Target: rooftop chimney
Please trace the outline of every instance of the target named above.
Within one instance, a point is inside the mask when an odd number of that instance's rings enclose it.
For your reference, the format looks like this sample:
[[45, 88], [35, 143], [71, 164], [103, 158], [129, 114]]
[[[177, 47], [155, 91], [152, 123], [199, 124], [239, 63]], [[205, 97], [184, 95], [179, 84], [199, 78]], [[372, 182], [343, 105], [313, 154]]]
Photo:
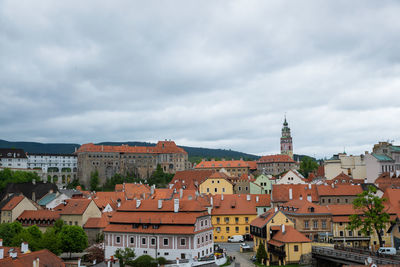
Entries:
[[224, 200], [224, 196], [225, 195], [221, 194], [221, 200]]
[[0, 239], [0, 247], [4, 246], [3, 245], [3, 239]]
[[158, 202], [158, 209], [161, 209], [162, 207], [163, 200], [161, 199], [159, 199]]
[[310, 202], [312, 202], [312, 197], [310, 193], [308, 196], [307, 194], [307, 200]]
[[174, 199], [174, 211], [176, 214], [179, 210], [179, 199]]
[[282, 233], [285, 233], [285, 226], [286, 225], [282, 224]]
[[310, 184], [308, 184], [308, 188], [311, 189], [312, 187], [312, 185]]
[[256, 202], [259, 202], [259, 196], [256, 196]]
[[21, 245], [21, 252], [23, 253], [27, 253], [29, 249], [28, 243], [26, 242], [22, 242]]
[[136, 208], [139, 208], [141, 203], [141, 200], [137, 199], [136, 202]]
[[210, 201], [210, 205], [213, 206], [213, 197], [211, 195]]
[[278, 207], [275, 207], [275, 212], [279, 211], [278, 210]]
[[289, 188], [289, 199], [292, 200], [293, 199], [293, 195], [292, 188]]
[[33, 260], [33, 267], [39, 267], [40, 265], [39, 266], [40, 262], [38, 256], [37, 258]]
[[183, 193], [183, 189], [181, 187], [180, 192], [180, 199], [182, 199]]
[[0, 260], [4, 258], [4, 249], [2, 248], [0, 248]]
[[247, 201], [250, 201], [251, 200], [251, 196], [252, 195], [248, 194], [246, 196]]
[[9, 257], [13, 258], [14, 260], [17, 256], [17, 252], [13, 249], [11, 250], [10, 248], [9, 253]]

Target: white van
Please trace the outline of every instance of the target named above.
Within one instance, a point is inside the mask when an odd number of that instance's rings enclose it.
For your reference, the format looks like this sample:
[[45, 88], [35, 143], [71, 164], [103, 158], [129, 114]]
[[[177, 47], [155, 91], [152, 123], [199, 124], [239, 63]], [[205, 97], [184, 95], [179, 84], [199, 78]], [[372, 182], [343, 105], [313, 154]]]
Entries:
[[396, 249], [393, 247], [380, 247], [377, 252], [378, 255], [396, 255]]
[[229, 238], [228, 237], [228, 242], [243, 242], [244, 240], [243, 236], [241, 235], [235, 235], [233, 236]]

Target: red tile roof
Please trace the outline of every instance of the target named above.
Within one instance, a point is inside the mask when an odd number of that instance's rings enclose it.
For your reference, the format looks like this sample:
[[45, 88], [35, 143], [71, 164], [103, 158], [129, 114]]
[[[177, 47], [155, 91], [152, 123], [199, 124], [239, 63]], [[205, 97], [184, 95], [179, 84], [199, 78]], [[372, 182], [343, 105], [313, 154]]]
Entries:
[[25, 197], [22, 195], [16, 195], [9, 200], [7, 204], [5, 204], [1, 210], [4, 211], [12, 211]]
[[332, 187], [332, 185], [317, 185], [317, 191], [319, 196], [355, 196], [363, 192], [362, 187], [359, 185], [345, 184], [337, 184]]
[[285, 225], [285, 231], [283, 232], [281, 227], [280, 231], [277, 232], [271, 239], [282, 243], [307, 243], [312, 241], [309, 239], [304, 235], [289, 225]]
[[147, 198], [150, 194], [151, 193], [151, 189], [150, 186], [144, 184], [134, 183], [126, 183], [125, 186], [125, 194], [126, 198], [131, 199], [135, 199], [135, 198], [139, 199], [143, 199]]
[[32, 266], [33, 261], [39, 258], [39, 267], [65, 267], [64, 263], [61, 259], [51, 252], [46, 249], [24, 254], [18, 252], [16, 260], [9, 257], [0, 260], [0, 267], [21, 267]]
[[276, 213], [274, 211], [270, 210], [265, 213], [259, 216], [253, 220], [251, 221], [250, 225], [253, 226], [260, 228], [264, 227], [264, 225], [268, 223], [268, 221], [274, 217]]
[[202, 161], [195, 166], [195, 169], [199, 169], [222, 168], [237, 168], [239, 167], [250, 168], [249, 164], [247, 161], [239, 160], [227, 160], [217, 161], [214, 160], [210, 161]]
[[309, 188], [309, 184], [273, 184], [272, 187], [272, 202], [286, 202], [290, 201], [289, 196], [289, 189], [292, 189], [292, 199], [300, 199], [301, 196], [303, 199], [307, 199], [308, 196], [311, 196], [313, 202], [318, 202], [319, 198], [316, 185], [311, 185], [311, 189]]
[[112, 223], [127, 224], [131, 224], [135, 223], [140, 224], [140, 223], [151, 224], [195, 224], [197, 216], [206, 216], [208, 215], [207, 211], [199, 212], [180, 212], [174, 213], [173, 211], [165, 212], [155, 210], [148, 212], [125, 212], [119, 211], [114, 214], [110, 219], [111, 224]]
[[205, 180], [212, 175], [214, 171], [212, 170], [187, 170], [183, 171], [177, 171], [169, 184], [173, 186], [170, 188], [174, 188], [179, 189], [185, 187], [185, 189], [197, 189], [200, 184]]
[[[136, 200], [131, 201], [127, 201], [120, 206], [117, 211], [133, 211], [137, 212], [142, 211], [150, 212], [155, 211], [161, 211], [174, 212], [174, 199], [168, 200], [163, 200], [161, 209], [158, 208], [158, 200], [154, 199], [147, 200], [140, 200], [140, 206], [136, 208], [137, 204]], [[179, 200], [179, 212], [198, 212], [206, 210], [206, 208], [202, 206], [200, 202], [195, 199], [191, 200]]]
[[278, 154], [279, 155], [272, 155], [262, 156], [258, 161], [258, 163], [272, 163], [279, 162], [292, 163], [296, 163], [290, 156], [286, 155], [282, 155]]
[[144, 154], [142, 153], [158, 154], [179, 153], [188, 154], [184, 149], [177, 146], [174, 141], [159, 141], [156, 146], [152, 147], [128, 146], [129, 145], [116, 146], [96, 145], [92, 143], [84, 144], [78, 149], [77, 153], [86, 152], [104, 152], [125, 153], [139, 153]]
[[109, 203], [112, 208], [112, 209], [116, 211], [118, 202], [121, 203], [125, 202], [125, 193], [123, 192], [96, 192], [96, 193], [92, 195], [92, 198], [95, 203], [100, 210], [103, 210]]
[[[213, 196], [213, 208], [211, 212], [212, 215], [228, 215], [243, 214], [243, 215], [247, 214], [252, 215], [257, 214], [257, 207], [270, 207], [271, 203], [270, 202], [270, 195], [264, 194], [253, 194], [249, 195], [243, 194], [224, 194], [222, 199], [221, 195], [217, 195]], [[250, 196], [250, 200], [246, 200], [248, 196]], [[256, 201], [258, 196], [258, 202]]]
[[60, 213], [59, 211], [45, 210], [26, 210], [16, 219], [19, 220], [58, 220], [60, 217]]
[[297, 199], [295, 199], [288, 202], [279, 205], [279, 209], [285, 213], [304, 214], [318, 214], [323, 213], [325, 214], [330, 213], [329, 209], [325, 206], [317, 205], [319, 204], [312, 203], [304, 199], [303, 200]]
[[67, 204], [61, 204], [59, 205], [54, 209], [60, 211], [61, 216], [62, 215], [82, 215], [86, 210], [92, 200], [90, 199], [85, 199], [81, 198], [83, 199], [71, 199], [65, 200]]
[[248, 163], [250, 170], [256, 170], [257, 168], [257, 161], [245, 161]]
[[199, 232], [207, 231], [213, 228], [212, 227], [205, 229], [200, 230], [202, 231], [195, 231], [195, 227], [190, 225], [161, 225], [156, 229], [150, 226], [149, 227], [145, 229], [141, 226], [137, 228], [133, 228], [132, 225], [114, 224], [109, 224], [104, 230], [104, 232], [108, 232], [129, 233], [139, 233], [162, 234], [193, 234]]
[[108, 225], [110, 220], [115, 212], [106, 212], [108, 213], [103, 213], [101, 217], [99, 218], [89, 218], [83, 227], [83, 228], [88, 229], [103, 229]]
[[375, 184], [383, 191], [384, 191], [388, 188], [399, 188], [400, 186], [400, 177], [396, 177], [396, 175], [391, 176], [390, 173], [386, 172], [384, 173], [383, 173], [375, 180]]

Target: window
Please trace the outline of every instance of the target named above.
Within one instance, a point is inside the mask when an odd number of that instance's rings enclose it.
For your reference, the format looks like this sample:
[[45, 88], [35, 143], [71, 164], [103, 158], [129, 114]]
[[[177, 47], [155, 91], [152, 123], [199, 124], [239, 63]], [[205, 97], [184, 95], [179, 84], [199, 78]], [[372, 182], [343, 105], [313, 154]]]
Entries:
[[294, 251], [297, 252], [298, 252], [298, 245], [294, 245]]
[[144, 229], [147, 229], [148, 227], [149, 226], [145, 224], [141, 227]]
[[358, 231], [358, 236], [361, 236], [361, 231]]
[[215, 188], [214, 191], [217, 192], [218, 190], [219, 189]]
[[318, 221], [316, 220], [313, 221], [313, 226], [314, 228], [318, 228]]
[[210, 191], [208, 187], [207, 189], [207, 193], [211, 192]]
[[118, 236], [116, 238], [116, 243], [119, 244], [121, 243], [121, 238], [122, 237]]
[[169, 242], [168, 238], [164, 238], [163, 241], [164, 246], [168, 246], [168, 242], [169, 244], [168, 240]]
[[249, 230], [249, 227], [247, 225], [245, 228], [246, 232], [250, 231]]
[[[248, 223], [249, 222], [249, 218], [247, 217], [245, 217], [245, 222]], [[399, 232], [400, 232], [400, 231], [399, 230]]]
[[235, 223], [238, 223], [239, 222], [239, 218], [237, 217], [235, 217]]
[[241, 191], [241, 187], [239, 185], [238, 190]]
[[203, 227], [203, 219], [201, 222], [201, 227]]
[[216, 232], [219, 233], [221, 229], [220, 227], [216, 227]]
[[226, 227], [226, 232], [229, 233], [230, 228], [228, 227]]
[[349, 231], [348, 234], [350, 237], [353, 236], [353, 232], [351, 231]]
[[225, 192], [225, 188], [222, 188], [222, 192]]
[[205, 220], [205, 224], [207, 227], [208, 223], [208, 220]]
[[220, 222], [220, 218], [218, 217], [217, 216], [216, 220], [219, 225]]
[[340, 203], [340, 199], [337, 199], [337, 203]]
[[343, 236], [343, 231], [340, 231], [339, 234], [342, 238]]
[[322, 220], [322, 229], [326, 229], [326, 220]]
[[228, 223], [229, 223], [229, 217], [225, 217], [225, 222]]
[[156, 245], [156, 238], [151, 238], [151, 245]]
[[201, 242], [204, 243], [204, 236], [201, 237]]
[[212, 240], [212, 234], [209, 234], [209, 239]]
[[237, 225], [235, 228], [236, 233], [240, 232], [239, 231], [239, 227]]
[[309, 222], [310, 221], [306, 220], [304, 222], [304, 228], [309, 228]]
[[134, 237], [130, 237], [130, 243], [133, 244], [134, 242]]
[[331, 199], [328, 199], [328, 203], [331, 203]]
[[142, 245], [145, 245], [146, 243], [146, 238], [142, 238]]
[[169, 252], [164, 252], [165, 257], [166, 256], [169, 255]]
[[200, 238], [197, 239], [197, 244], [200, 244]]

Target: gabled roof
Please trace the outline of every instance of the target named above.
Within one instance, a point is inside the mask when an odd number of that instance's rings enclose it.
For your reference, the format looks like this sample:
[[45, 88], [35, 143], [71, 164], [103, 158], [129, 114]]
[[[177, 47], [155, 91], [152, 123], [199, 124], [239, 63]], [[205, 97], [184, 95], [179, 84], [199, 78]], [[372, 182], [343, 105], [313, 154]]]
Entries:
[[214, 173], [214, 171], [212, 170], [186, 170], [184, 171], [177, 171], [169, 184], [173, 186], [171, 188], [181, 189], [179, 188], [190, 189], [197, 189], [200, 184]]
[[[213, 215], [233, 215], [238, 214], [247, 215], [245, 214], [252, 215], [257, 214], [257, 207], [270, 207], [271, 203], [270, 202], [270, 195], [264, 194], [253, 194], [249, 195], [243, 194], [223, 194], [223, 200], [221, 195], [217, 195], [213, 196], [213, 207], [211, 213]], [[247, 198], [250, 197], [250, 200]]]
[[296, 163], [290, 156], [286, 155], [282, 155], [278, 154], [279, 155], [271, 155], [263, 156], [256, 162], [259, 163], [283, 163], [281, 162], [290, 163]]
[[250, 168], [249, 164], [247, 161], [241, 160], [224, 160], [218, 161], [212, 160], [210, 161], [202, 161], [195, 166], [195, 169], [201, 169], [220, 168], [236, 168], [241, 167], [246, 168]]
[[137, 198], [138, 199], [142, 199], [146, 198], [150, 195], [151, 191], [151, 189], [149, 185], [136, 183], [125, 183], [125, 195], [127, 199], [133, 199]]
[[12, 211], [25, 197], [21, 195], [15, 195], [5, 200], [4, 203], [1, 204], [0, 209], [2, 211]]
[[297, 199], [284, 203], [279, 205], [279, 210], [283, 211], [286, 214], [311, 214], [309, 215], [316, 214], [326, 214], [330, 213], [329, 209], [325, 206], [322, 206], [308, 201], [304, 199], [303, 200]]
[[355, 196], [363, 192], [362, 188], [360, 185], [348, 184], [340, 184], [332, 185], [334, 184], [330, 185], [317, 185], [317, 191], [319, 196]]
[[[147, 200], [140, 200], [140, 204], [137, 208], [137, 201], [127, 201], [121, 205], [118, 209], [118, 211], [137, 212], [141, 211], [146, 212], [158, 211], [169, 212], [174, 212], [174, 199], [168, 200], [162, 200], [162, 208], [158, 209], [158, 200], [154, 199], [149, 199]], [[200, 202], [195, 199], [191, 200], [179, 200], [179, 212], [199, 212], [207, 210], [202, 206]]]
[[289, 225], [285, 225], [285, 230], [283, 233], [282, 228], [283, 230], [282, 225], [279, 231], [272, 237], [272, 241], [273, 240], [283, 243], [308, 243], [312, 241], [309, 239], [304, 235]]
[[89, 205], [92, 200], [88, 199], [81, 198], [79, 199], [71, 199], [65, 200], [66, 204], [61, 204], [54, 208], [59, 211], [61, 215], [81, 215], [85, 212]]
[[117, 208], [118, 203], [122, 203], [125, 202], [125, 196], [124, 192], [96, 192], [92, 197], [93, 200], [99, 209], [102, 210], [109, 204], [112, 208], [114, 210], [118, 209]]
[[399, 188], [400, 186], [400, 175], [396, 177], [396, 173], [390, 174], [392, 173], [387, 172], [383, 172], [375, 181], [375, 184], [383, 191], [384, 191], [388, 188]]
[[83, 227], [83, 228], [88, 229], [104, 229], [107, 225], [108, 227], [109, 222], [112, 217], [113, 214], [115, 214], [115, 211], [112, 212], [102, 213], [102, 216], [98, 218], [94, 218], [94, 217], [89, 218]]
[[9, 257], [0, 260], [0, 267], [21, 267], [32, 266], [33, 261], [39, 258], [40, 267], [44, 266], [49, 267], [65, 267], [64, 262], [58, 257], [47, 249], [37, 251], [28, 253], [21, 254], [23, 253], [17, 253], [17, 258], [13, 259]]
[[265, 213], [259, 216], [253, 220], [251, 221], [250, 225], [253, 226], [260, 228], [264, 227], [279, 211], [275, 212], [271, 210], [270, 210]]
[[7, 195], [11, 193], [18, 194], [22, 194], [27, 197], [27, 198], [32, 200], [33, 194], [34, 191], [36, 200], [40, 199], [49, 193], [54, 193], [58, 191], [58, 189], [56, 185], [52, 183], [36, 182], [35, 184], [31, 182], [27, 182], [25, 183], [11, 183], [7, 184], [6, 188], [0, 194], [0, 199], [3, 199], [5, 195]]

